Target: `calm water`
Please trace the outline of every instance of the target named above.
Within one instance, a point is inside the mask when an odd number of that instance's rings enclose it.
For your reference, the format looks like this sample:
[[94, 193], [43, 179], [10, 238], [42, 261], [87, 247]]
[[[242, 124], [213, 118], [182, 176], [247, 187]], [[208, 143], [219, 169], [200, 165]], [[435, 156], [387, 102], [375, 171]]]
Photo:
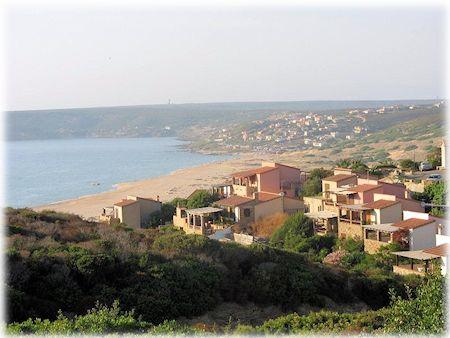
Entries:
[[[7, 162], [6, 189], [6, 205], [15, 207], [34, 206], [96, 193], [113, 189], [116, 183], [138, 180], [167, 174], [175, 170], [227, 158], [227, 156], [220, 156], [204, 155], [183, 150], [178, 147], [184, 143], [174, 138], [130, 138], [126, 139], [82, 139], [60, 140], [18, 141], [6, 143]], [[101, 185], [92, 185], [97, 182]]]

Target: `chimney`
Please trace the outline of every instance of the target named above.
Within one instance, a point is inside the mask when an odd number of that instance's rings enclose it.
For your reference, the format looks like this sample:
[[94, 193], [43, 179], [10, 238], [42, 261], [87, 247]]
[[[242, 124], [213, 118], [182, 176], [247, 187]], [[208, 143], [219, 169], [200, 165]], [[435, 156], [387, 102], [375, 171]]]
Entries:
[[404, 197], [405, 199], [409, 199], [409, 192], [406, 188], [404, 192]]
[[158, 194], [156, 197], [156, 201], [160, 202], [158, 201], [160, 201], [160, 197]]

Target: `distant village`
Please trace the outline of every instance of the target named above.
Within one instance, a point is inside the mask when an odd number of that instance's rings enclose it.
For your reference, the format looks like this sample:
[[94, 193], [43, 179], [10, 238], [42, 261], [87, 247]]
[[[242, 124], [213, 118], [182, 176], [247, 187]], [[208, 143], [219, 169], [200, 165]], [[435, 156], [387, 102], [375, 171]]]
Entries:
[[441, 107], [444, 102], [442, 101], [429, 106], [410, 106], [394, 105], [368, 109], [355, 109], [344, 111], [334, 112], [292, 112], [276, 113], [265, 119], [254, 121], [243, 129], [239, 125], [226, 127], [212, 126], [204, 126], [201, 130], [203, 147], [206, 143], [213, 147], [229, 151], [254, 151], [270, 153], [280, 153], [286, 151], [291, 151], [318, 148], [325, 148], [341, 140], [356, 140], [374, 131], [375, 127], [371, 121], [379, 121], [379, 115], [388, 114], [402, 110], [433, 109]]
[[[430, 180], [394, 182], [394, 172], [386, 172], [383, 178], [354, 172], [348, 168], [335, 167], [331, 176], [322, 179], [322, 192], [316, 196], [300, 197], [303, 186], [308, 177], [308, 173], [297, 168], [275, 162], [263, 162], [259, 167], [231, 174], [228, 181], [212, 186], [209, 191], [219, 198], [207, 206], [196, 208], [176, 207], [172, 222], [160, 225], [160, 227], [172, 225], [188, 234], [202, 235], [220, 241], [232, 241], [245, 245], [257, 242], [264, 244], [266, 239], [252, 235], [248, 230], [250, 225], [272, 215], [280, 213], [290, 215], [301, 212], [313, 221], [315, 234], [320, 235], [333, 234], [340, 238], [354, 238], [364, 241], [364, 251], [370, 254], [376, 253], [381, 247], [391, 243], [398, 243], [402, 250], [390, 253], [395, 256], [397, 263], [393, 268], [396, 274], [424, 274], [434, 266], [431, 262], [439, 261], [443, 275], [447, 273], [447, 258], [450, 246], [450, 230], [448, 222], [443, 218], [436, 217], [426, 212], [426, 204], [412, 198], [412, 192], [422, 192]], [[128, 196], [122, 200], [103, 210], [99, 220], [108, 223], [119, 222], [134, 228], [145, 227], [145, 222], [153, 213], [161, 211], [162, 202], [158, 199]], [[444, 142], [441, 149], [442, 155], [442, 165], [438, 168], [444, 175], [446, 168], [446, 150]]]

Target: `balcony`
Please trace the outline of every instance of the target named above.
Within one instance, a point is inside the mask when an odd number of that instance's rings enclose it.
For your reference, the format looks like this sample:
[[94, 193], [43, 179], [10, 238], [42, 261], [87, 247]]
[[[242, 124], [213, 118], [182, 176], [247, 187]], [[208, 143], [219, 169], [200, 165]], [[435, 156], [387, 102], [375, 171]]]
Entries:
[[257, 187], [249, 186], [245, 185], [241, 185], [233, 184], [233, 191], [236, 195], [244, 197], [252, 197], [254, 192], [257, 192]]

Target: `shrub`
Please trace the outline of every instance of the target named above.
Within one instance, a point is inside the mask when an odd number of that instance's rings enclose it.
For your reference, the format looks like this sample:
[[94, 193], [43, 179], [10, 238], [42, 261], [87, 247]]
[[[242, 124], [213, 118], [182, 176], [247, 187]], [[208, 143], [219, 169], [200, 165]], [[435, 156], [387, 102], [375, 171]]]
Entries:
[[289, 217], [279, 229], [272, 235], [270, 239], [270, 243], [278, 247], [293, 250], [295, 250], [302, 241], [308, 237], [311, 237], [313, 234], [313, 225], [312, 220], [305, 216], [303, 212], [297, 212]]

